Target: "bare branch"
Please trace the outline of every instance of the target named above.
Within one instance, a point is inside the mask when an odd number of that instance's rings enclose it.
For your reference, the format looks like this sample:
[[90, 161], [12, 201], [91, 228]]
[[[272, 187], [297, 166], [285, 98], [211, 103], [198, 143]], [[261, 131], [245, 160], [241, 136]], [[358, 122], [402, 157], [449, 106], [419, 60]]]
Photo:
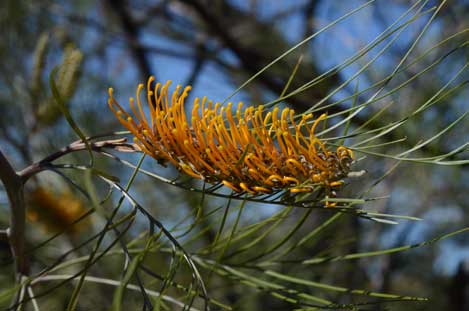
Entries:
[[106, 2], [108, 6], [112, 9], [117, 16], [127, 38], [130, 42], [134, 42], [137, 44], [131, 44], [130, 47], [133, 56], [135, 60], [139, 67], [141, 73], [145, 79], [149, 77], [152, 73], [151, 66], [144, 49], [141, 46], [138, 41], [139, 29], [132, 16], [128, 12], [128, 10], [125, 5], [125, 1], [121, 0], [107, 0]]
[[[40, 172], [48, 169], [52, 162], [70, 153], [80, 151], [86, 150], [87, 148], [86, 144], [83, 141], [79, 140], [72, 143], [56, 152], [37, 162], [32, 164], [18, 173], [23, 183], [24, 183], [32, 176]], [[117, 151], [124, 152], [135, 152], [140, 151], [136, 145], [132, 144], [126, 143], [126, 138], [121, 138], [119, 139], [107, 140], [95, 142], [90, 142], [89, 146], [90, 146], [92, 150], [96, 152], [100, 152], [104, 148], [108, 148], [113, 149]]]
[[9, 243], [16, 266], [17, 278], [19, 281], [23, 275], [27, 275], [29, 272], [29, 264], [27, 259], [25, 256], [25, 239], [24, 235], [25, 231], [25, 211], [24, 192], [22, 179], [15, 171], [0, 149], [0, 178], [5, 188], [7, 193], [11, 211], [10, 216], [10, 227], [7, 232]]

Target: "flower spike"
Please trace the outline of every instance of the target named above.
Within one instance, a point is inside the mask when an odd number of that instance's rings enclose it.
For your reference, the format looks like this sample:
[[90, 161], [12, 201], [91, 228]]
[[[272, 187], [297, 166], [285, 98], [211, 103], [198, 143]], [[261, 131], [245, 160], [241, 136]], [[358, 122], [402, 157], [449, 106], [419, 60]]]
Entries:
[[153, 87], [154, 77], [149, 77], [146, 88], [149, 117], [145, 113], [140, 93], [145, 89], [143, 84], [138, 85], [135, 99], [130, 99], [130, 113], [123, 109], [114, 98], [113, 90], [109, 89], [108, 105], [117, 118], [135, 137], [135, 141], [142, 151], [154, 158], [160, 163], [170, 162], [181, 171], [195, 178], [202, 179], [210, 183], [221, 183], [236, 192], [246, 192], [252, 194], [261, 194], [284, 190], [288, 190], [293, 193], [312, 192], [320, 185], [326, 188], [326, 193], [330, 193], [331, 187], [337, 187], [343, 184], [342, 178], [346, 177], [350, 170], [350, 165], [353, 160], [353, 152], [345, 146], [340, 146], [335, 149], [330, 148], [314, 134], [319, 123], [327, 118], [325, 113], [314, 120], [311, 114], [304, 115], [295, 123], [295, 113], [292, 109], [275, 107], [272, 111], [265, 111], [263, 106], [242, 108], [243, 104], [239, 102], [235, 111], [232, 102], [225, 106], [209, 101], [205, 98], [195, 98], [192, 111], [188, 121], [184, 105], [192, 87], [177, 86], [171, 95], [169, 89], [170, 81], [163, 85], [158, 83]]

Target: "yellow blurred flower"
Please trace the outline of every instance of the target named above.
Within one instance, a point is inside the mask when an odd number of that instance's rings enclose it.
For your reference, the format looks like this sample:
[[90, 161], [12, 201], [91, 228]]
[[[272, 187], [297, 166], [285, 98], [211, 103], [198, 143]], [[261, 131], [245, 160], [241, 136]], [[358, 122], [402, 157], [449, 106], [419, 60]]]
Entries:
[[42, 187], [38, 187], [29, 194], [28, 199], [29, 204], [26, 215], [28, 220], [33, 223], [39, 223], [47, 232], [60, 232], [66, 230], [67, 233], [75, 234], [84, 229], [89, 223], [88, 217], [75, 224], [72, 223], [83, 216], [87, 211], [82, 201], [77, 198], [68, 190], [57, 194]]

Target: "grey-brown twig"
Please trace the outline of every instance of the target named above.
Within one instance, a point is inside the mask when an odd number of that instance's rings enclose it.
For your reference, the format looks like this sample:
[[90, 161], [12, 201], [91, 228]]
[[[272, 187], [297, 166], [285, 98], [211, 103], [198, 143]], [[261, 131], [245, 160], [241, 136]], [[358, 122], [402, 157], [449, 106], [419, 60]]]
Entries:
[[[70, 153], [80, 151], [86, 150], [87, 148], [86, 144], [80, 140], [78, 140], [65, 147], [41, 160], [37, 162], [32, 164], [24, 169], [18, 173], [21, 177], [24, 183], [32, 176], [40, 172], [48, 169], [52, 162]], [[140, 151], [136, 145], [132, 144], [126, 143], [126, 138], [120, 138], [118, 139], [106, 140], [94, 142], [89, 142], [89, 145], [92, 150], [96, 152], [100, 152], [104, 148], [113, 149], [120, 152], [133, 152]]]
[[0, 149], [0, 178], [6, 190], [11, 209], [10, 220], [10, 226], [7, 232], [8, 239], [15, 263], [18, 281], [20, 280], [22, 275], [27, 275], [29, 271], [29, 265], [26, 256], [24, 256], [25, 248], [24, 234], [25, 230], [25, 211], [23, 183], [21, 176], [17, 174]]

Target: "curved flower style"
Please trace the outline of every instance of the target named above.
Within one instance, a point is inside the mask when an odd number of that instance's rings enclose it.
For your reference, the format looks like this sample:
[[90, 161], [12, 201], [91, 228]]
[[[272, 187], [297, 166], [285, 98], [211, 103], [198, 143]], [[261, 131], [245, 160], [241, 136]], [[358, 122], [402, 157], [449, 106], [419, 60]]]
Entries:
[[203, 98], [195, 98], [189, 122], [186, 116], [184, 103], [192, 87], [188, 86], [181, 91], [181, 86], [177, 86], [171, 97], [168, 90], [171, 80], [162, 86], [159, 82], [152, 88], [154, 77], [150, 77], [147, 84], [147, 98], [149, 113], [145, 114], [140, 97], [144, 84], [139, 84], [136, 93], [136, 105], [134, 98], [130, 98], [131, 114], [123, 109], [114, 98], [112, 88], [109, 89], [109, 106], [122, 124], [135, 136], [134, 140], [141, 150], [163, 164], [169, 162], [188, 175], [213, 183], [220, 182], [237, 192], [247, 192], [252, 194], [267, 193], [287, 189], [293, 193], [313, 191], [315, 186], [322, 185], [330, 192], [330, 188], [342, 185], [341, 179], [348, 174], [353, 157], [352, 151], [342, 145], [334, 150], [328, 150], [323, 142], [314, 135], [317, 124], [326, 118], [325, 113], [313, 121], [313, 114], [305, 114], [296, 122], [294, 110], [287, 108], [281, 110], [277, 107], [266, 113], [263, 106], [243, 108], [243, 104], [239, 103], [235, 111], [231, 102], [226, 107]]

